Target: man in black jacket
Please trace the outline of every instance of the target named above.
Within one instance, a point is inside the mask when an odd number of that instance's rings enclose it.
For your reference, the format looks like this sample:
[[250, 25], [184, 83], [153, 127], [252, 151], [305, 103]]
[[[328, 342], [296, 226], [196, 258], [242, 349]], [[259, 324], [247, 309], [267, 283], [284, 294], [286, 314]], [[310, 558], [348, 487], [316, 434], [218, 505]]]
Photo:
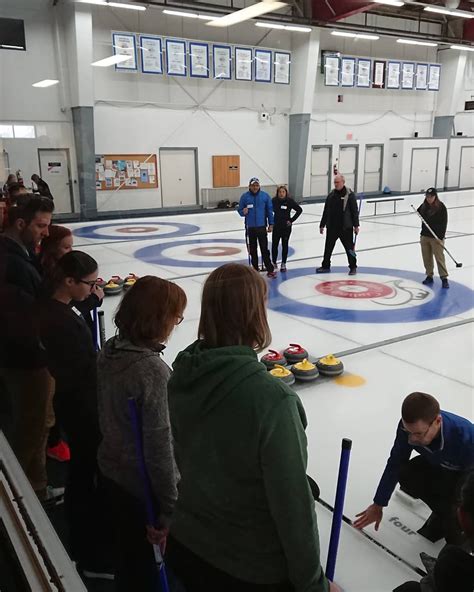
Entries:
[[320, 233], [324, 235], [324, 228], [327, 227], [324, 256], [321, 267], [316, 269], [316, 273], [330, 273], [331, 257], [335, 244], [338, 239], [342, 242], [347, 254], [349, 265], [349, 275], [355, 275], [357, 270], [357, 263], [354, 248], [353, 232], [356, 236], [359, 232], [359, 216], [355, 194], [345, 186], [345, 180], [343, 175], [338, 174], [334, 178], [334, 183], [335, 189], [330, 193], [326, 199], [322, 217], [320, 223]]
[[37, 190], [32, 190], [42, 196], [47, 197], [52, 200], [54, 199], [52, 195], [48, 184], [36, 174], [31, 175], [31, 180], [37, 185]]
[[40, 344], [34, 307], [40, 291], [41, 277], [32, 254], [39, 243], [47, 236], [54, 206], [50, 198], [27, 196], [21, 198], [9, 212], [8, 226], [0, 240], [0, 354], [1, 365], [0, 373], [12, 404], [13, 424], [11, 438], [12, 447], [22, 467], [38, 497], [43, 500], [47, 498], [45, 460], [45, 450], [47, 431], [46, 413], [52, 397], [53, 383], [46, 366], [45, 356]]

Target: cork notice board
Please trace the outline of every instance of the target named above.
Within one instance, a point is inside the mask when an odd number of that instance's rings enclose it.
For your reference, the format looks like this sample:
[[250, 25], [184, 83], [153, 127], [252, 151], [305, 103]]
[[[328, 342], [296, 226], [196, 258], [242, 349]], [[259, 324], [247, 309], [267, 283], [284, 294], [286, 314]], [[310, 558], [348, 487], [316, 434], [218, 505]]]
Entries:
[[213, 173], [213, 188], [224, 187], [236, 187], [240, 186], [240, 155], [215, 155], [212, 157]]
[[115, 154], [113, 155], [97, 155], [95, 165], [96, 190], [101, 191], [139, 189], [150, 189], [158, 187], [157, 164], [157, 159], [156, 154]]

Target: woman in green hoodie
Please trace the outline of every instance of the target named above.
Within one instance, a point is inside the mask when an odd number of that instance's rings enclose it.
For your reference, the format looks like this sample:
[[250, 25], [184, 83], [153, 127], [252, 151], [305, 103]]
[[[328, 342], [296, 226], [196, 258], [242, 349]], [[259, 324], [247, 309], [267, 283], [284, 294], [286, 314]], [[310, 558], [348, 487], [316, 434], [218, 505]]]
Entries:
[[271, 336], [266, 316], [267, 284], [252, 268], [238, 264], [227, 264], [213, 271], [204, 285], [199, 328], [199, 339], [178, 355], [168, 387], [170, 415], [175, 445], [175, 456], [181, 476], [178, 498], [168, 540], [167, 561], [182, 580], [188, 592], [325, 592], [339, 589], [325, 578], [320, 562], [318, 533], [314, 502], [306, 476], [307, 455], [306, 418], [302, 404], [295, 392], [271, 376], [255, 355], [270, 344]]

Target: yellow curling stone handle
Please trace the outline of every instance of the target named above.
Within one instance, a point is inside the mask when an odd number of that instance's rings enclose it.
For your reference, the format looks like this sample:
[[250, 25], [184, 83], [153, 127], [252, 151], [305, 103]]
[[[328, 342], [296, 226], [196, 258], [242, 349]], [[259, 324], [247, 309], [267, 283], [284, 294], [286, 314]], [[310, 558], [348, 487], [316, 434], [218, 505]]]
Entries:
[[325, 365], [336, 365], [340, 364], [340, 360], [339, 360], [332, 354], [330, 354], [320, 359], [319, 362]]
[[309, 371], [315, 369], [316, 367], [313, 363], [309, 362], [306, 358], [304, 360], [300, 362], [295, 364], [294, 367], [295, 369], [305, 371]]
[[275, 365], [273, 369], [270, 370], [270, 372], [273, 376], [278, 377], [285, 377], [290, 375], [291, 373], [289, 370], [282, 366], [277, 364], [278, 365]]

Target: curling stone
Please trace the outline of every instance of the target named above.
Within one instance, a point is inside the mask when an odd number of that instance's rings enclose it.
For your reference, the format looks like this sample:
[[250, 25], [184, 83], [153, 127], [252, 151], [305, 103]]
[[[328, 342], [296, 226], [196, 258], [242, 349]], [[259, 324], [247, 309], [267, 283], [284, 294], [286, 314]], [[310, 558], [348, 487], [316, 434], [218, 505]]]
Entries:
[[130, 274], [125, 280], [123, 287], [125, 291], [129, 290], [135, 284], [139, 278], [133, 274]]
[[123, 285], [120, 285], [111, 280], [104, 286], [104, 293], [107, 295], [113, 295], [118, 294], [122, 291]]
[[320, 374], [330, 376], [337, 376], [343, 373], [344, 370], [343, 363], [332, 354], [326, 356], [317, 360], [316, 365], [317, 369], [319, 370]]
[[292, 385], [295, 381], [295, 377], [290, 370], [280, 365], [276, 364], [269, 372], [271, 375], [288, 385]]
[[305, 359], [303, 361], [295, 364], [291, 367], [291, 370], [297, 380], [309, 382], [314, 380], [318, 378], [319, 374], [318, 370], [315, 364], [312, 363]]
[[96, 286], [100, 287], [101, 289], [105, 289], [104, 288], [107, 283], [103, 278], [98, 278], [96, 282]]
[[308, 358], [308, 352], [303, 348], [297, 344], [290, 343], [289, 347], [284, 350], [283, 354], [286, 359], [288, 363], [293, 364], [301, 361]]
[[119, 276], [115, 275], [110, 278], [109, 283], [112, 282], [122, 287], [125, 282], [125, 280]]
[[268, 370], [269, 370], [275, 367], [275, 365], [286, 366], [287, 362], [284, 356], [278, 352], [274, 350], [268, 350], [270, 352], [261, 357], [260, 361], [266, 366]]

